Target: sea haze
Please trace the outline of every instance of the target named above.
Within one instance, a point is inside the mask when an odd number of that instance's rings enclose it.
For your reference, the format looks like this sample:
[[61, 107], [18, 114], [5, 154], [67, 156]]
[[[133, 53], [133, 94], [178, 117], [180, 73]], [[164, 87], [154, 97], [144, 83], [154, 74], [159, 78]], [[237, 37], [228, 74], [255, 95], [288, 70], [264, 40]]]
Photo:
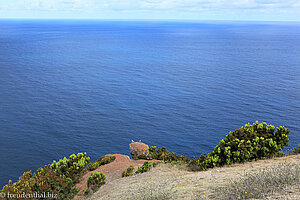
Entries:
[[271, 23], [187, 22], [162, 22], [70, 21], [7, 21], [0, 21], [0, 161], [0, 188], [11, 179], [15, 182], [23, 172], [36, 169], [73, 153], [86, 152], [94, 159], [109, 153], [118, 153], [129, 154], [129, 142], [141, 140], [150, 145], [165, 146], [171, 151], [187, 155], [192, 158], [212, 150], [225, 135], [248, 122], [263, 121], [277, 126], [284, 125], [291, 130], [289, 149], [296, 146], [300, 139], [300, 24]]

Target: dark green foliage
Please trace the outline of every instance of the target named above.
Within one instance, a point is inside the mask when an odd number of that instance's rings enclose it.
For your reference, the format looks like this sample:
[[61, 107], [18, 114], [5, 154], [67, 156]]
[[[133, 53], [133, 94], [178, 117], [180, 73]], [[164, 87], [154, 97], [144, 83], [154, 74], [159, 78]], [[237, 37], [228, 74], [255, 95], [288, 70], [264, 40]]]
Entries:
[[134, 167], [135, 166], [131, 165], [123, 172], [122, 177], [126, 177], [131, 176], [133, 175]]
[[89, 189], [85, 189], [83, 190], [84, 194], [84, 195], [88, 196], [89, 195], [92, 193], [90, 189], [88, 188]]
[[157, 147], [155, 146], [153, 146], [149, 148], [149, 154], [148, 156], [142, 155], [138, 155], [138, 159], [143, 159], [150, 160], [154, 159], [158, 160], [162, 160], [166, 162], [171, 162], [178, 161], [187, 163], [191, 160], [186, 156], [180, 155], [176, 153], [167, 151], [166, 147], [162, 147], [157, 149]]
[[150, 155], [156, 153], [156, 151], [157, 147], [155, 146], [151, 146], [149, 149], [149, 151]]
[[292, 151], [293, 153], [298, 154], [300, 153], [300, 144], [298, 144], [298, 148], [294, 148]]
[[190, 160], [187, 156], [179, 155], [176, 153], [167, 151], [166, 147], [162, 147], [157, 149], [157, 152], [155, 146], [149, 149], [149, 153], [152, 159], [162, 160], [166, 162], [178, 161], [189, 162]]
[[98, 188], [99, 188], [106, 183], [106, 177], [105, 175], [102, 171], [100, 172], [91, 173], [91, 174], [88, 179], [87, 182], [88, 189], [92, 189], [94, 193]]
[[282, 156], [283, 152], [279, 152], [283, 149], [283, 147], [288, 145], [289, 140], [287, 135], [291, 131], [286, 128], [281, 126], [277, 128], [276, 133], [274, 126], [256, 122], [252, 125], [248, 124], [228, 134], [225, 139], [221, 140], [219, 144], [215, 148], [212, 152], [207, 155], [203, 153], [199, 158], [192, 161], [189, 165], [191, 169], [198, 170], [203, 170], [217, 166], [222, 166], [226, 164], [238, 163], [253, 160], [269, 158], [275, 156]]
[[98, 162], [100, 166], [103, 165], [113, 162], [115, 160], [115, 156], [104, 156], [99, 158], [98, 158], [96, 162]]
[[138, 167], [137, 171], [135, 173], [137, 174], [147, 172], [151, 170], [151, 168], [156, 166], [158, 164], [154, 162], [144, 162], [144, 164], [140, 167]]
[[146, 160], [150, 160], [151, 158], [150, 157], [143, 154], [141, 154], [137, 156], [138, 157], [134, 159], [136, 160], [141, 159]]
[[100, 165], [98, 162], [92, 162], [94, 163], [90, 163], [87, 167], [89, 171], [92, 171], [98, 168]]
[[[84, 168], [89, 161], [89, 157], [87, 157], [85, 153], [80, 153], [76, 156], [75, 154], [71, 155], [69, 159], [65, 158], [57, 162], [55, 161], [51, 164], [47, 165], [43, 168], [39, 168], [36, 173], [32, 174], [32, 172], [30, 171], [23, 174], [16, 183], [9, 182], [8, 184], [4, 186], [1, 192], [7, 194], [22, 194], [23, 192], [26, 194], [31, 194], [38, 193], [36, 194], [50, 193], [57, 194], [57, 199], [70, 199], [79, 191], [73, 187], [74, 185], [79, 179], [82, 175], [84, 171]], [[33, 197], [29, 199], [41, 199]]]
[[207, 165], [206, 161], [207, 155], [206, 153], [202, 153], [199, 158], [195, 159], [189, 162], [191, 163], [188, 164], [188, 168], [193, 171], [203, 171], [207, 169], [208, 168]]
[[[43, 168], [39, 168], [37, 173], [32, 174], [31, 171], [26, 173], [20, 178], [18, 182], [14, 183], [14, 184], [10, 181], [8, 185], [4, 186], [2, 192], [6, 193], [15, 194], [22, 194], [23, 192], [26, 194], [31, 194], [38, 193], [36, 194], [50, 193], [57, 194], [57, 197], [61, 199], [70, 199], [79, 191], [74, 188], [74, 184], [72, 180], [63, 175], [58, 177], [57, 172], [52, 171], [47, 165]], [[30, 198], [33, 199], [40, 199], [38, 198]]]
[[91, 171], [95, 170], [96, 169], [100, 166], [113, 162], [115, 160], [115, 156], [104, 156], [99, 158], [95, 161], [97, 162], [90, 163], [88, 166], [88, 170]]
[[52, 170], [56, 172], [60, 175], [64, 175], [68, 178], [71, 178], [76, 184], [79, 180], [79, 179], [81, 176], [85, 171], [84, 170], [87, 164], [89, 163], [90, 159], [91, 158], [87, 157], [86, 153], [78, 153], [77, 156], [74, 154], [71, 155], [69, 159], [68, 159], [65, 157], [64, 159], [60, 159], [58, 162], [54, 161], [53, 162], [50, 166]]

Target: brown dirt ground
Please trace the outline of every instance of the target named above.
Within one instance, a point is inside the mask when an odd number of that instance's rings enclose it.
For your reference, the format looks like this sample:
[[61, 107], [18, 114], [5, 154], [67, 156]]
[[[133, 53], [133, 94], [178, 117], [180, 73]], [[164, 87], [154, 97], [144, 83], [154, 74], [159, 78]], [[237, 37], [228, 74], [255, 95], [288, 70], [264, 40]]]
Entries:
[[[83, 197], [83, 199], [96, 200], [102, 200], [143, 199], [149, 199], [149, 196], [155, 197], [159, 193], [160, 196], [165, 193], [173, 195], [171, 199], [199, 199], [199, 194], [206, 199], [209, 199], [210, 188], [216, 186], [225, 185], [229, 179], [233, 179], [242, 175], [246, 172], [258, 170], [267, 167], [275, 167], [284, 163], [293, 163], [300, 164], [300, 155], [290, 155], [290, 156], [252, 162], [241, 164], [236, 164], [219, 168], [215, 168], [207, 171], [197, 172], [191, 172], [180, 169], [176, 167], [164, 164], [153, 169], [149, 172], [129, 177], [123, 178], [119, 175], [109, 179], [107, 184], [103, 185], [96, 193], [88, 197]], [[290, 192], [285, 193], [287, 194], [279, 194], [268, 198], [270, 199], [287, 199], [296, 200], [300, 199], [300, 190], [299, 185]], [[126, 161], [124, 166], [120, 172], [129, 165], [129, 161]], [[110, 166], [103, 166], [99, 171], [103, 169], [103, 171], [107, 170]], [[160, 198], [150, 198], [151, 199], [164, 199], [160, 197]]]
[[75, 197], [75, 199], [81, 197], [83, 194], [83, 190], [88, 188], [87, 187], [87, 182], [88, 178], [91, 174], [91, 173], [103, 171], [106, 176], [107, 180], [107, 182], [111, 182], [117, 179], [123, 178], [122, 177], [122, 173], [131, 165], [132, 165], [136, 168], [143, 165], [143, 163], [147, 160], [131, 160], [127, 155], [117, 154], [109, 154], [109, 156], [114, 156], [117, 158], [112, 162], [108, 164], [104, 165], [103, 165], [93, 171], [89, 171], [81, 178], [80, 183], [76, 184], [75, 187], [79, 189], [80, 189], [79, 195]]

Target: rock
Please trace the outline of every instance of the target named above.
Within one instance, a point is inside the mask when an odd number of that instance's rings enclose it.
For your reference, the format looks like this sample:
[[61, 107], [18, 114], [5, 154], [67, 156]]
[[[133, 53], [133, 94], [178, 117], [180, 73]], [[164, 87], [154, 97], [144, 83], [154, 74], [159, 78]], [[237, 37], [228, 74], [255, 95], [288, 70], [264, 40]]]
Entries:
[[133, 159], [137, 159], [138, 154], [139, 155], [143, 155], [148, 156], [149, 154], [149, 146], [141, 142], [134, 142], [130, 144], [129, 145], [130, 149], [130, 153], [131, 153]]

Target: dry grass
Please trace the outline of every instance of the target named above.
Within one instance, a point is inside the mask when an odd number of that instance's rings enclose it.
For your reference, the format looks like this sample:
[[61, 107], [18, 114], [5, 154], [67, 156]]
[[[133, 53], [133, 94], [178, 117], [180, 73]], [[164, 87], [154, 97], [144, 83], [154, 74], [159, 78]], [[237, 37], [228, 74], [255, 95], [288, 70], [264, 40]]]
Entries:
[[[188, 200], [201, 199], [215, 199], [216, 193], [216, 186], [220, 187], [228, 185], [228, 180], [236, 181], [243, 180], [245, 184], [257, 185], [257, 182], [251, 182], [257, 178], [256, 174], [260, 172], [265, 173], [265, 177], [270, 176], [267, 174], [281, 174], [276, 177], [284, 176], [290, 172], [295, 172], [295, 166], [300, 166], [300, 155], [293, 155], [291, 156], [242, 164], [237, 164], [220, 168], [216, 168], [201, 172], [193, 172], [185, 171], [183, 166], [175, 167], [171, 165], [161, 165], [153, 169], [149, 172], [128, 177], [119, 179], [109, 182], [101, 187], [99, 191], [92, 195], [90, 199], [118, 200], [129, 199], [138, 200], [175, 199], [184, 199]], [[264, 182], [268, 183], [270, 181], [269, 185], [264, 185], [270, 188], [272, 196], [266, 195], [267, 198], [272, 199], [300, 199], [299, 182], [293, 187], [281, 187], [284, 189], [279, 194], [277, 189], [276, 193], [272, 181], [280, 181], [277, 179], [273, 180], [269, 180], [266, 178]], [[285, 181], [292, 181], [293, 174], [292, 176], [284, 177]], [[283, 166], [293, 166], [292, 168]], [[248, 179], [243, 179], [244, 177], [248, 177]], [[246, 176], [245, 174], [250, 174]], [[282, 185], [280, 182], [278, 184]]]
[[172, 190], [164, 187], [164, 183], [157, 184], [153, 183], [149, 183], [141, 186], [138, 186], [137, 191], [129, 193], [128, 193], [124, 199], [129, 200], [167, 200], [172, 199]]
[[218, 199], [226, 199], [230, 200], [235, 199], [260, 199], [272, 196], [279, 193], [289, 190], [294, 187], [298, 185], [299, 187], [299, 182], [300, 178], [299, 173], [300, 169], [299, 165], [285, 162], [275, 167], [267, 167], [254, 172], [245, 172], [243, 176], [237, 179], [234, 179], [224, 186], [218, 187], [213, 188], [213, 195], [211, 195], [211, 198]]

